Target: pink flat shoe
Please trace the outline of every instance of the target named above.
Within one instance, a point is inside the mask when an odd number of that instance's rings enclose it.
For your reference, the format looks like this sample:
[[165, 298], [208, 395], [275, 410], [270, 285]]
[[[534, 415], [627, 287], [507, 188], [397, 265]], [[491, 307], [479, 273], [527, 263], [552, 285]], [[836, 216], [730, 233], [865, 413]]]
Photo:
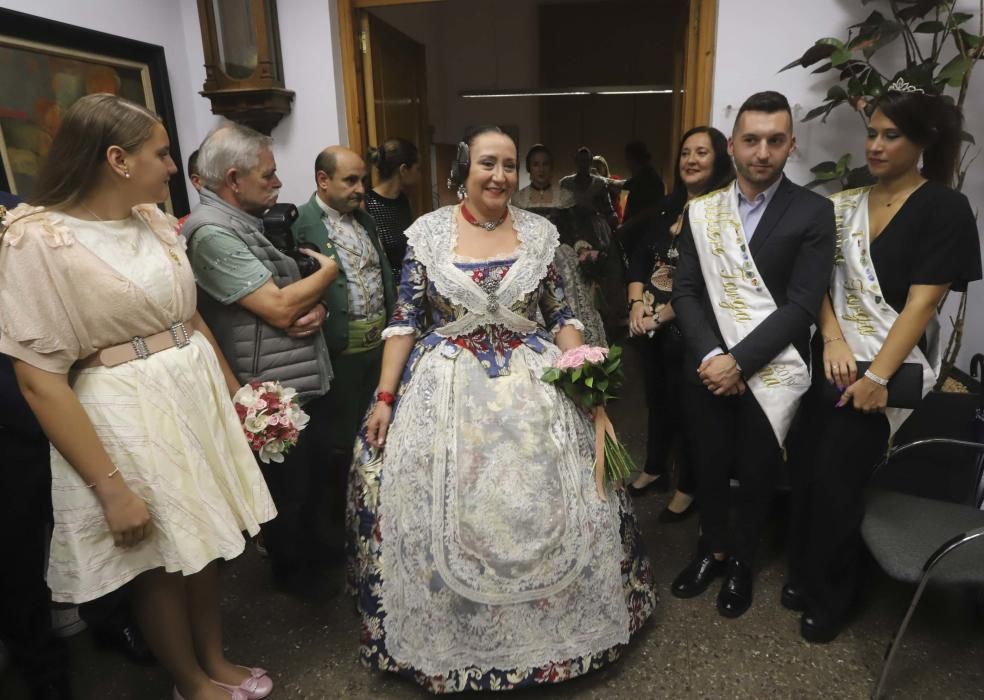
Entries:
[[[260, 700], [267, 697], [272, 691], [274, 685], [266, 670], [261, 668], [250, 668], [239, 666], [250, 672], [250, 676], [238, 686], [221, 683], [212, 679], [212, 683], [233, 693], [233, 700]], [[241, 693], [241, 697], [236, 695], [237, 692]]]
[[[248, 693], [238, 688], [232, 688], [229, 686], [224, 686], [224, 689], [230, 691], [231, 700], [249, 700]], [[179, 692], [176, 687], [173, 690], [173, 700], [185, 700]]]
[[[248, 700], [248, 695], [243, 691], [239, 689], [233, 689], [230, 694], [232, 700]], [[176, 687], [173, 690], [173, 700], [184, 700], [183, 696], [179, 692]]]

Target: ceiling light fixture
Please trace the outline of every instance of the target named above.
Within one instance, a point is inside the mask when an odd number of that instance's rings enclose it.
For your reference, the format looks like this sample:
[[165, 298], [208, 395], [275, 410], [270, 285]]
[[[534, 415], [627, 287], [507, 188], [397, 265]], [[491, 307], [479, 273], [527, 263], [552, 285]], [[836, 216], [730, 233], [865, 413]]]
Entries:
[[577, 87], [554, 89], [523, 88], [517, 89], [460, 91], [459, 96], [466, 99], [504, 97], [512, 98], [523, 97], [581, 96], [590, 95], [632, 95], [655, 94], [672, 94], [676, 92], [672, 86], [662, 85], [642, 85], [638, 86], [611, 86]]

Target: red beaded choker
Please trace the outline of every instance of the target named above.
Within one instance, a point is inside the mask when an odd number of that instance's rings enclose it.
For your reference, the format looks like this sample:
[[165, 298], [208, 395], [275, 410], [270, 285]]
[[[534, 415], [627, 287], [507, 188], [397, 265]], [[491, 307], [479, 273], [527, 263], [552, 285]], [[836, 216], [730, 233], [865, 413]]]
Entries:
[[508, 215], [508, 207], [501, 217], [496, 220], [485, 222], [479, 222], [464, 204], [461, 205], [461, 210], [463, 218], [469, 223], [490, 232], [503, 223]]

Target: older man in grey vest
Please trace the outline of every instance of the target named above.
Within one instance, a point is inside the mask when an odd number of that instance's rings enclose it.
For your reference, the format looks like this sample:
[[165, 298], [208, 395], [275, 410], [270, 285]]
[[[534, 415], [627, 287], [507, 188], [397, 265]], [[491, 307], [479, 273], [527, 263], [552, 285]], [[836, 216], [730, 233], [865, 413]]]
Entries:
[[264, 234], [261, 215], [276, 202], [281, 183], [277, 176], [271, 138], [238, 124], [226, 123], [210, 133], [199, 149], [198, 168], [201, 180], [200, 204], [182, 227], [199, 290], [199, 311], [206, 320], [240, 382], [276, 380], [297, 390], [300, 400], [312, 419], [283, 464], [261, 465], [280, 515], [263, 527], [264, 539], [272, 561], [275, 581], [288, 588], [310, 578], [308, 569], [320, 560], [322, 549], [315, 537], [327, 476], [321, 464], [332, 428], [325, 398], [332, 375], [329, 353], [321, 329], [327, 311], [321, 300], [339, 272], [335, 260], [311, 251], [321, 268], [303, 279], [295, 261], [275, 248]]

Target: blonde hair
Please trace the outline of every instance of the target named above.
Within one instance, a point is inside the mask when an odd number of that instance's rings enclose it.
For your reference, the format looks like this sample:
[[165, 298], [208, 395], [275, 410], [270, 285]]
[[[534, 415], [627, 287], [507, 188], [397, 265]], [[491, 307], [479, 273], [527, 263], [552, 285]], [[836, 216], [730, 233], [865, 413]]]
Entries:
[[144, 107], [118, 96], [105, 93], [96, 93], [79, 98], [66, 112], [41, 168], [33, 195], [30, 199], [30, 204], [55, 208], [68, 208], [90, 193], [97, 181], [95, 174], [99, 166], [105, 162], [107, 149], [115, 145], [129, 153], [136, 151], [150, 138], [154, 126], [162, 123], [160, 117]]

